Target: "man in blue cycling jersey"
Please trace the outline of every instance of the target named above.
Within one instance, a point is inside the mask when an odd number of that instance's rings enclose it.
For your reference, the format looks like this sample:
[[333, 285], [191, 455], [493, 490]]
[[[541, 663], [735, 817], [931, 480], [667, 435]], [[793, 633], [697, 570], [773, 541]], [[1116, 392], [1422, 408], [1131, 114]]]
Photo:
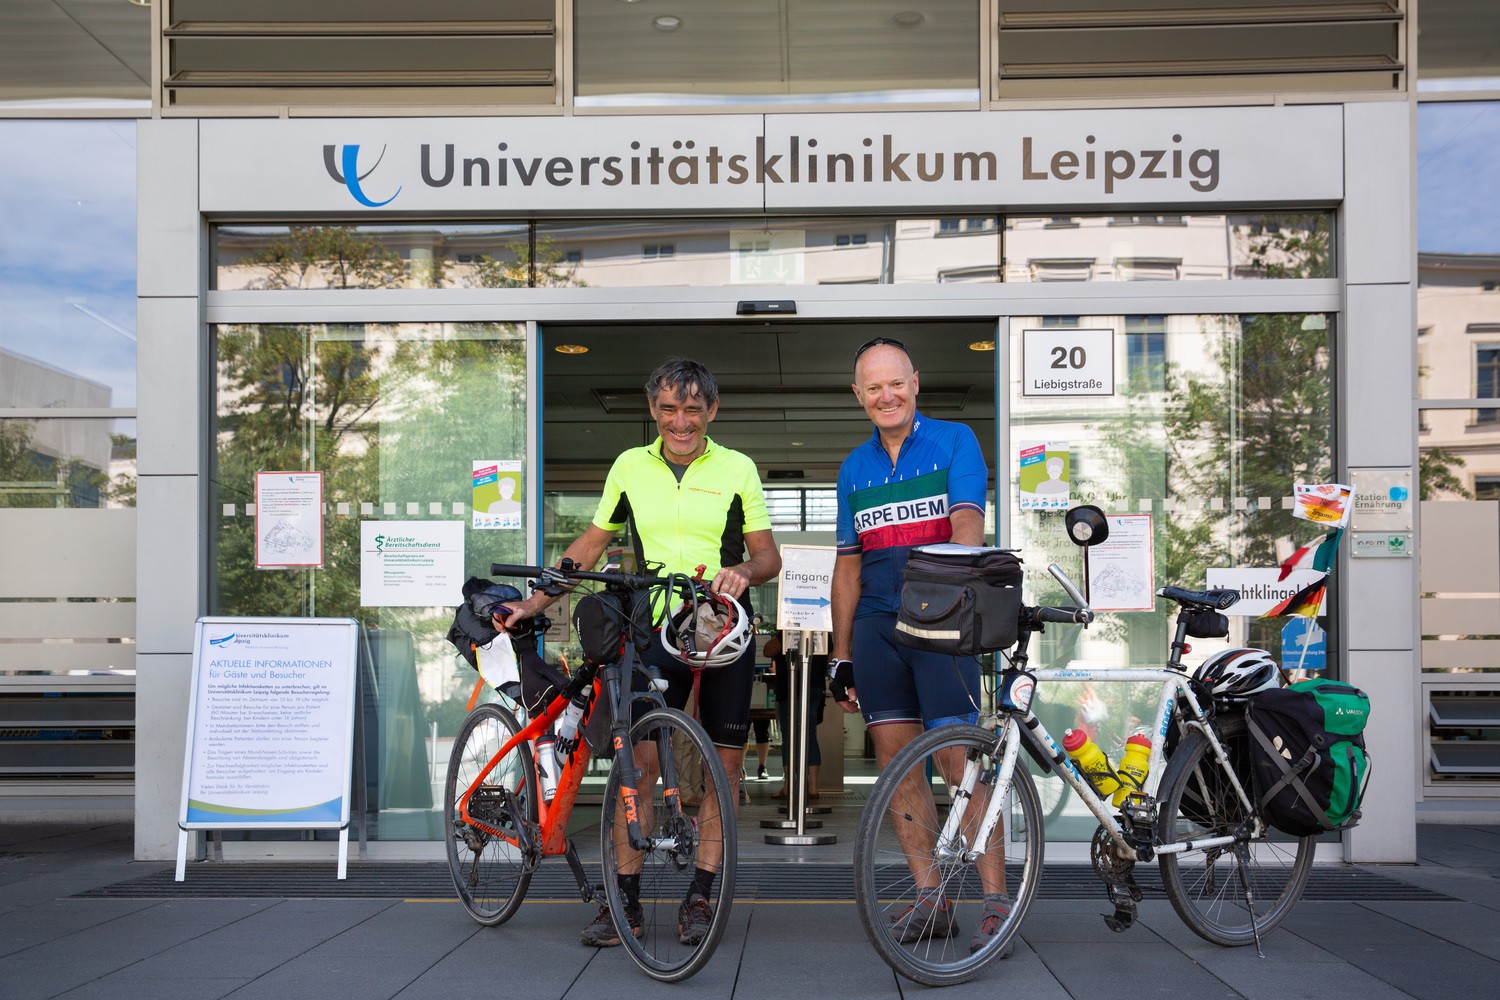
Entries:
[[[655, 369], [645, 387], [649, 408], [660, 435], [651, 444], [622, 452], [611, 467], [593, 522], [563, 553], [580, 567], [593, 569], [616, 534], [632, 523], [645, 562], [664, 564], [665, 572], [691, 574], [703, 564], [712, 590], [746, 603], [746, 590], [778, 575], [781, 565], [756, 467], [746, 455], [715, 443], [705, 432], [718, 411], [719, 394], [715, 377], [699, 362], [674, 357]], [[729, 780], [729, 800], [737, 804], [754, 678], [755, 645], [752, 641], [734, 663], [702, 671], [697, 707], [705, 731], [715, 745]], [[697, 820], [702, 833], [696, 876], [679, 913], [679, 934], [683, 944], [698, 945], [709, 928], [713, 882], [719, 869], [719, 818], [714, 797], [707, 796]], [[641, 656], [668, 680], [667, 704], [683, 709], [693, 688], [692, 669], [652, 642]], [[607, 907], [603, 907], [582, 933], [582, 942], [598, 948], [621, 943]], [[639, 874], [619, 877], [634, 932], [640, 936]], [[518, 624], [557, 600], [538, 592], [514, 607], [504, 625]], [[639, 748], [644, 788], [659, 774], [654, 747], [643, 741]]]
[[[922, 731], [946, 724], [977, 722], [981, 699], [980, 668], [977, 659], [928, 652], [897, 645], [894, 636], [904, 568], [911, 547], [940, 542], [983, 545], [988, 471], [974, 433], [966, 425], [924, 417], [916, 407], [920, 379], [905, 344], [888, 338], [874, 338], [856, 351], [853, 390], [874, 426], [872, 436], [845, 459], [837, 479], [837, 555], [832, 587], [833, 634], [829, 673], [832, 695], [846, 712], [862, 712], [881, 769]], [[931, 833], [900, 821], [895, 825], [925, 903], [896, 918], [891, 931], [904, 942], [951, 936], [957, 929], [929, 859], [932, 851]], [[1003, 868], [982, 870], [986, 893], [985, 915], [970, 947], [976, 951], [999, 926], [1010, 903], [1004, 895]], [[955, 783], [962, 763], [955, 763], [949, 784]]]

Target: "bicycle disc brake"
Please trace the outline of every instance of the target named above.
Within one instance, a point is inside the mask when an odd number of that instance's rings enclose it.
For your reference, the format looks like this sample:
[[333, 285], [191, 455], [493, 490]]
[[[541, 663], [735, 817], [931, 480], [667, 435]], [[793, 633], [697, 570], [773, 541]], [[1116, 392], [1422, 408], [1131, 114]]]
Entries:
[[1120, 856], [1117, 846], [1107, 830], [1101, 825], [1096, 830], [1090, 845], [1090, 856], [1094, 871], [1105, 884], [1108, 896], [1115, 909], [1113, 915], [1104, 916], [1105, 923], [1114, 932], [1124, 932], [1132, 926], [1137, 916], [1137, 905], [1143, 894], [1133, 878], [1134, 861]]

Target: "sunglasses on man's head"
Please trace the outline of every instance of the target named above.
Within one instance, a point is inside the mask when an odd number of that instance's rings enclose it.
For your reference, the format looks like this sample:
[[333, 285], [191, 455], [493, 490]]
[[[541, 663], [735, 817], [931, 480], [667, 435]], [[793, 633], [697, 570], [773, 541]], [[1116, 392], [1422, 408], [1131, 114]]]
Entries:
[[876, 337], [863, 344], [858, 348], [854, 357], [856, 363], [864, 353], [873, 348], [880, 346], [892, 346], [907, 354], [910, 359], [910, 353], [907, 347], [902, 341], [892, 338]]

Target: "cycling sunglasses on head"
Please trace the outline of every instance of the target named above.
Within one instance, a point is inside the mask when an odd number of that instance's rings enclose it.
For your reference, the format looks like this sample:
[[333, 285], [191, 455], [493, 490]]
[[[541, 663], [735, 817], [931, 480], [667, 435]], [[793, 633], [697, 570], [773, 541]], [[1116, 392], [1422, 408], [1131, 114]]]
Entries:
[[900, 350], [910, 358], [910, 353], [906, 345], [901, 341], [896, 339], [883, 337], [876, 337], [861, 345], [857, 350], [854, 357], [856, 363], [862, 355], [872, 348], [880, 346], [892, 346]]

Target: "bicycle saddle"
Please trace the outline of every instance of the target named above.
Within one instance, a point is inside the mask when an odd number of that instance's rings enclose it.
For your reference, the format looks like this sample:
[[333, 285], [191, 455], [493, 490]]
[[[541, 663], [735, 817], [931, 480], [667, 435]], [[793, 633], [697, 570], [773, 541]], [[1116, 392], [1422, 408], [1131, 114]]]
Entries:
[[1239, 591], [1227, 589], [1215, 589], [1203, 591], [1194, 591], [1172, 586], [1160, 588], [1157, 595], [1185, 605], [1222, 610], [1228, 609], [1240, 600]]

